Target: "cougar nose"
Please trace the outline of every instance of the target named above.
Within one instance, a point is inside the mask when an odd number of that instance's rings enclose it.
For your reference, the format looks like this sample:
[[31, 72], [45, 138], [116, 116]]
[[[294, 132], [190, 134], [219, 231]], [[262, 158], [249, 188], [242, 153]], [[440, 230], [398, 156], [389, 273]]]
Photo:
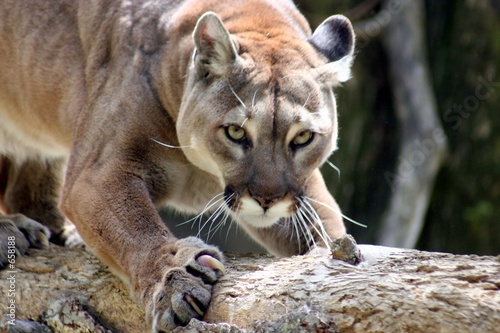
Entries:
[[267, 199], [258, 196], [253, 198], [259, 203], [262, 208], [267, 209], [271, 208], [273, 205], [279, 201], [279, 198]]
[[273, 206], [283, 198], [283, 196], [278, 196], [270, 198], [259, 195], [251, 194], [251, 195], [255, 201], [256, 200], [262, 208], [266, 210], [271, 208]]

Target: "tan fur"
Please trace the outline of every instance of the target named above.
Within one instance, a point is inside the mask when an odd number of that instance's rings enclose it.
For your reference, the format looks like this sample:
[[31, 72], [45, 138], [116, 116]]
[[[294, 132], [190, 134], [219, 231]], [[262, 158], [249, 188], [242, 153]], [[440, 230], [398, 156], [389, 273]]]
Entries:
[[[217, 261], [196, 260], [205, 253], [222, 261], [221, 252], [194, 239], [176, 240], [157, 214], [157, 207], [168, 205], [185, 212], [198, 213], [219, 193], [225, 192], [229, 212], [258, 242], [278, 256], [305, 253], [314, 243], [325, 246], [319, 231], [308, 225], [313, 239], [307, 238], [303, 229], [293, 229], [290, 224], [303, 196], [328, 204], [329, 208], [310, 200], [331, 239], [344, 235], [345, 230], [338, 206], [327, 190], [318, 169], [336, 147], [337, 133], [336, 105], [332, 87], [347, 79], [353, 45], [348, 45], [348, 57], [331, 62], [307, 41], [312, 32], [290, 0], [247, 0], [238, 2], [217, 0], [151, 1], [94, 0], [88, 1], [29, 1], [7, 0], [0, 3], [0, 163], [0, 191], [4, 213], [22, 213], [48, 226], [54, 240], [64, 241], [64, 218], [56, 208], [63, 164], [66, 170], [60, 205], [66, 217], [74, 223], [86, 245], [130, 285], [133, 293], [145, 306], [154, 331], [168, 330], [197, 316], [183, 295], [189, 291], [203, 307], [209, 303], [211, 287], [219, 273]], [[231, 123], [245, 129], [249, 145], [232, 142], [224, 132]], [[291, 142], [306, 129], [316, 133], [308, 147], [292, 149]]]

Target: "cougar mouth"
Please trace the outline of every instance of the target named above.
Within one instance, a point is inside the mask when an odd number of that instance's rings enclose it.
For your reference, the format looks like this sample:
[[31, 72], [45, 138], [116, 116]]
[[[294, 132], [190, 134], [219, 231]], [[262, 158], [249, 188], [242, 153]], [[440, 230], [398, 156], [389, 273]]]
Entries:
[[235, 191], [233, 187], [227, 186], [224, 192], [224, 197], [228, 207], [233, 213], [237, 215], [239, 220], [242, 220], [252, 226], [259, 228], [269, 227], [276, 223], [282, 218], [286, 218], [292, 216], [295, 210], [295, 206], [294, 201], [289, 194], [267, 198], [262, 197], [251, 193], [247, 188], [242, 195]]

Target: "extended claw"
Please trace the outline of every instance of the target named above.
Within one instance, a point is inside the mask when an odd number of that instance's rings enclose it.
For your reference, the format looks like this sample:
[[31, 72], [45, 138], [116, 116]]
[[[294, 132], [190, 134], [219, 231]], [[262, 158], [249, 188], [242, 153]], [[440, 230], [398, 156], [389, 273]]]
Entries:
[[202, 317], [203, 317], [204, 313], [205, 312], [201, 310], [198, 305], [195, 298], [192, 296], [188, 294], [186, 294], [185, 297], [186, 300], [197, 313]]
[[202, 255], [196, 259], [198, 263], [210, 268], [221, 271], [224, 275], [226, 273], [225, 268], [223, 264], [220, 261], [213, 257], [209, 255]]
[[43, 232], [42, 231], [38, 231], [37, 234], [37, 239], [41, 248], [47, 248], [49, 245], [49, 241], [46, 234]]

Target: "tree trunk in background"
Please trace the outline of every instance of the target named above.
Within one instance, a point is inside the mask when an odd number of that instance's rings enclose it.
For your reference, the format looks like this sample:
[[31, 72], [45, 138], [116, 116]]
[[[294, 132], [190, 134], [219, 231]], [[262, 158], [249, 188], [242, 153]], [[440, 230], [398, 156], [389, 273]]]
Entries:
[[[459, 0], [421, 1], [395, 0], [390, 7], [383, 7], [378, 0], [338, 0], [334, 1], [312, 0], [298, 0], [299, 8], [305, 12], [313, 27], [332, 14], [340, 13], [349, 17], [358, 28], [356, 52], [352, 79], [337, 90], [339, 121], [339, 149], [330, 159], [341, 171], [341, 178], [326, 165], [322, 170], [328, 185], [346, 215], [368, 225], [367, 230], [351, 225], [349, 231], [361, 243], [376, 243], [396, 238], [408, 240], [397, 244], [409, 245], [418, 240], [417, 248], [458, 253], [500, 254], [500, 224], [498, 220], [500, 213], [500, 65], [500, 7], [498, 0], [483, 0], [467, 1]], [[433, 177], [440, 160], [439, 144], [434, 148], [421, 143], [429, 137], [432, 143], [433, 130], [441, 126], [444, 130], [448, 145], [448, 153], [434, 182]], [[406, 77], [417, 67], [397, 65], [397, 57], [404, 57], [408, 45], [422, 46], [414, 51], [414, 59], [421, 63], [423, 73], [429, 68], [429, 73]], [[405, 181], [407, 197], [395, 195], [401, 188], [397, 183], [399, 173], [415, 168], [410, 178], [424, 181], [411, 184]], [[411, 99], [419, 95], [412, 86], [428, 95], [427, 106], [421, 105], [416, 109]], [[424, 10], [420, 7], [410, 12], [404, 9], [404, 5], [417, 6], [424, 3]], [[394, 34], [408, 35], [408, 40], [389, 39]], [[413, 220], [404, 215], [418, 217], [412, 221], [424, 221], [423, 232], [419, 223], [404, 223]], [[410, 102], [413, 108], [402, 111], [402, 104]], [[393, 185], [386, 180], [386, 175], [395, 175]], [[419, 29], [421, 34], [412, 34], [409, 29]], [[429, 178], [422, 177], [421, 171], [428, 171]], [[417, 36], [421, 41], [411, 41], [412, 36]], [[420, 164], [421, 152], [426, 160]], [[382, 29], [387, 23], [394, 28]], [[431, 109], [438, 111], [433, 116]], [[410, 117], [403, 117], [406, 112]]]
[[437, 179], [434, 193], [419, 247], [431, 250], [437, 250], [458, 253], [500, 254], [500, 91], [500, 8], [498, 0], [454, 1], [429, 1], [427, 5], [429, 38], [428, 39], [430, 64], [442, 122], [448, 138], [450, 153], [444, 166]]
[[410, 0], [400, 1], [390, 0], [385, 2], [380, 14], [385, 15], [388, 23], [383, 29], [382, 36], [389, 61], [389, 68], [397, 118], [402, 131], [400, 151], [395, 172], [386, 171], [383, 176], [391, 188], [392, 194], [375, 242], [382, 245], [409, 248], [415, 247], [421, 232], [431, 196], [435, 179], [443, 160], [446, 148], [446, 138], [437, 115], [436, 104], [428, 71], [425, 42], [424, 15], [424, 4], [422, 0]]

